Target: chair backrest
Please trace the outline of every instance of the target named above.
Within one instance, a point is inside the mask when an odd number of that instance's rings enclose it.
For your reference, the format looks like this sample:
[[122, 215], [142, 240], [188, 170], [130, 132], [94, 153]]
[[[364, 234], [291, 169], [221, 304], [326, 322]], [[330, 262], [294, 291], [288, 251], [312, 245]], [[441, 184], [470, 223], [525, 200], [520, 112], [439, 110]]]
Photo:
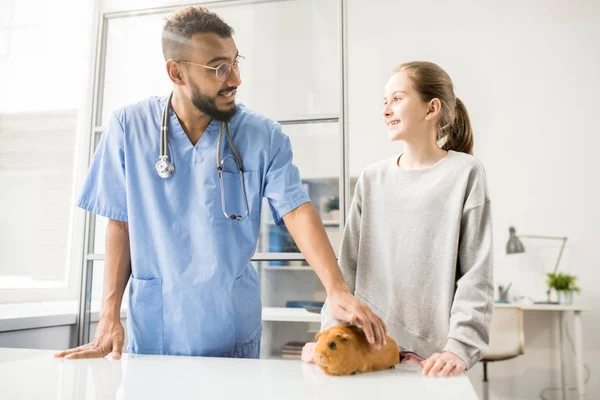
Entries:
[[517, 305], [513, 306], [496, 307], [494, 310], [491, 324], [489, 349], [485, 359], [499, 359], [515, 357], [524, 353], [524, 341], [523, 312], [522, 308]]

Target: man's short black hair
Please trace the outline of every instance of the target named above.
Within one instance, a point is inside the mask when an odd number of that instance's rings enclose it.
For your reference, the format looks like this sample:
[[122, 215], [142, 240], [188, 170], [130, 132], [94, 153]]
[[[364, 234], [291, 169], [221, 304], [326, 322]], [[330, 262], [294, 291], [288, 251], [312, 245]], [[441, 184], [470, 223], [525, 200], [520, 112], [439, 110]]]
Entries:
[[234, 33], [233, 28], [226, 23], [216, 14], [207, 10], [206, 8], [189, 6], [179, 10], [167, 17], [164, 24], [162, 34], [162, 48], [165, 61], [169, 59], [186, 59], [192, 36], [198, 33], [214, 33], [224, 38], [231, 37]]

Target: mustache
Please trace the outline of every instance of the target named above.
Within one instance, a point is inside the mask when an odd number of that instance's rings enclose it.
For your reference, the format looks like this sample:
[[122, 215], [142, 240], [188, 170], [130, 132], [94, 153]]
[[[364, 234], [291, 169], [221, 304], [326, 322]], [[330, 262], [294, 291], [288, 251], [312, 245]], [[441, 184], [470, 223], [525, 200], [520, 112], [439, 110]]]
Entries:
[[233, 90], [237, 90], [238, 87], [236, 86], [234, 87], [229, 87], [222, 89], [218, 92], [218, 94], [222, 94], [226, 92], [229, 92]]

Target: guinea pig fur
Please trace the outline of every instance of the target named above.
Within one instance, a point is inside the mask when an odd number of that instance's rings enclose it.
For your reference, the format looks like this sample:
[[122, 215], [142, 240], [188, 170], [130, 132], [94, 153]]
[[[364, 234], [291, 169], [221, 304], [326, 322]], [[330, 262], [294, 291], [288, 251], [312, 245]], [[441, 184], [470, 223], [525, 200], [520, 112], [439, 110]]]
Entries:
[[389, 369], [399, 363], [399, 350], [395, 340], [388, 336], [386, 345], [379, 350], [369, 343], [362, 328], [355, 325], [335, 326], [316, 334], [317, 342], [314, 352], [314, 361], [327, 375], [347, 375]]

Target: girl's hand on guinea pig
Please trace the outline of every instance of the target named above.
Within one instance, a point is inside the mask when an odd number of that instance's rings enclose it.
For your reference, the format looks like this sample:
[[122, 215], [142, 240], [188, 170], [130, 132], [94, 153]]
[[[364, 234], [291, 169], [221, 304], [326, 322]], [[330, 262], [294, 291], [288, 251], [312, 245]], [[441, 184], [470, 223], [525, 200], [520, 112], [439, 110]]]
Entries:
[[314, 350], [316, 346], [316, 342], [310, 342], [305, 344], [302, 351], [302, 361], [305, 363], [314, 363]]
[[377, 315], [372, 312], [368, 305], [364, 303], [347, 291], [342, 290], [338, 290], [328, 294], [328, 306], [330, 315], [336, 320], [350, 323], [357, 322], [361, 325], [368, 340], [378, 351], [386, 344], [387, 328], [382, 319]]
[[454, 376], [460, 374], [466, 369], [466, 365], [464, 361], [454, 353], [447, 351], [440, 353], [435, 353], [427, 359], [422, 361], [421, 364], [423, 375], [432, 377], [439, 376], [437, 377]]

